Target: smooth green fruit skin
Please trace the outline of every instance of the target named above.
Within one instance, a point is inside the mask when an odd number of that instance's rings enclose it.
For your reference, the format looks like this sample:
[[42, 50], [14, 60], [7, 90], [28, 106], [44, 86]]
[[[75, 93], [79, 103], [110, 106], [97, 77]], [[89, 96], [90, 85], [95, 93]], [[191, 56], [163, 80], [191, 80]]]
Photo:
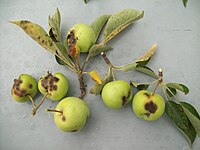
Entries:
[[[89, 117], [90, 113], [89, 107], [87, 105], [82, 99], [75, 97], [67, 97], [60, 101], [56, 107], [56, 110], [63, 111], [63, 115], [59, 113], [54, 112], [54, 119], [56, 126], [60, 129], [65, 132], [73, 132], [82, 129], [86, 122], [88, 117]], [[63, 117], [64, 115], [64, 119], [63, 121]]]
[[[165, 102], [163, 98], [158, 94], [156, 94], [152, 95], [152, 93], [146, 90], [142, 90], [135, 94], [132, 104], [132, 106], [133, 110], [137, 117], [141, 118], [145, 120], [151, 121], [156, 120], [162, 116], [164, 112], [165, 108]], [[157, 105], [157, 109], [154, 113], [150, 113], [149, 117], [146, 115], [145, 114], [150, 112], [145, 109], [145, 104], [151, 101], [155, 104]], [[146, 94], [151, 95], [148, 99], [148, 96]]]
[[[58, 90], [50, 92], [48, 93], [52, 93], [47, 96], [47, 97], [52, 100], [60, 100], [66, 96], [68, 91], [69, 85], [68, 80], [63, 74], [59, 73], [55, 73], [53, 76], [57, 77], [59, 80], [56, 84], [58, 88], [56, 89]], [[48, 92], [46, 90], [43, 86], [42, 88], [42, 79], [46, 77], [48, 75], [45, 75], [41, 77], [38, 83], [38, 88], [40, 92], [44, 95]]]
[[[117, 109], [122, 107], [122, 106], [127, 104], [131, 102], [133, 98], [133, 95], [131, 87], [129, 83], [123, 80], [118, 80], [116, 81], [110, 82], [105, 85], [102, 91], [102, 98], [105, 105], [110, 108]], [[125, 96], [127, 98], [124, 104], [123, 100], [124, 95]], [[129, 98], [128, 96], [129, 94]]]
[[80, 52], [88, 52], [90, 47], [94, 45], [95, 43], [95, 33], [93, 29], [89, 25], [85, 24], [76, 24], [69, 30], [68, 34], [72, 31], [74, 31], [75, 36], [77, 40], [76, 43], [79, 48], [80, 48]]
[[[37, 82], [36, 81], [31, 75], [27, 74], [21, 74], [18, 79], [21, 80], [22, 80], [22, 82], [19, 87], [21, 91], [22, 89], [27, 91], [27, 94], [31, 96], [32, 98], [36, 95], [38, 90], [37, 86]], [[29, 100], [30, 100], [28, 96], [26, 96], [20, 97], [15, 94], [14, 95], [13, 87], [11, 91], [12, 97], [12, 98], [18, 102], [25, 102]], [[32, 88], [29, 87], [30, 83], [32, 86]]]

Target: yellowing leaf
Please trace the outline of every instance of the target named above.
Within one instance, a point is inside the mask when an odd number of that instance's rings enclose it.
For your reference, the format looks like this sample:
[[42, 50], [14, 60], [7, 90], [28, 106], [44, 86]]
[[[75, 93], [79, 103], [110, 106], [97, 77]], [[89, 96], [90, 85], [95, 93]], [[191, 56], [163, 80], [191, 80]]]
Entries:
[[55, 52], [56, 50], [56, 48], [53, 41], [48, 35], [44, 29], [39, 25], [26, 20], [22, 20], [20, 21], [10, 22], [14, 24], [15, 24], [23, 29], [24, 31], [25, 32], [34, 40], [43, 47], [48, 50], [52, 52]]
[[151, 59], [151, 57], [154, 53], [156, 49], [156, 43], [154, 43], [152, 47], [140, 58], [139, 57], [138, 61], [147, 61], [150, 57]]
[[89, 72], [89, 74], [93, 80], [99, 84], [102, 84], [102, 81], [99, 74], [97, 72], [93, 70], [94, 71]]

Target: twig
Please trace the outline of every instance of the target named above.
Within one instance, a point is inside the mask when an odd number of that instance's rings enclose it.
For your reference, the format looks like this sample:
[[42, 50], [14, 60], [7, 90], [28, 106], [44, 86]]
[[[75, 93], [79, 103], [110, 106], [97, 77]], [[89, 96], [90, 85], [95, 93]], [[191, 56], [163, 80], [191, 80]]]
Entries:
[[45, 99], [48, 95], [50, 93], [46, 93], [38, 105], [38, 107], [37, 105], [34, 109], [33, 107], [32, 114], [35, 115], [39, 107], [41, 106]]

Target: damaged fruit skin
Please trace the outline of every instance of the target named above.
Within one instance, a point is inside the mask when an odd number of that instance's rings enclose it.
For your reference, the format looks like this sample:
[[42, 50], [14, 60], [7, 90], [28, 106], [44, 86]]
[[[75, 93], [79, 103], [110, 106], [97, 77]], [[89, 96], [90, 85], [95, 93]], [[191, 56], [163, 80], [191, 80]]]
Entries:
[[132, 105], [133, 110], [137, 117], [141, 118], [145, 120], [151, 121], [159, 119], [163, 114], [165, 109], [165, 102], [163, 98], [158, 94], [156, 94], [152, 95], [152, 93], [146, 90], [141, 90], [143, 91], [140, 91], [135, 95], [133, 100]]
[[[88, 52], [90, 47], [95, 44], [95, 33], [91, 26], [87, 25], [88, 24], [84, 24], [78, 23], [80, 24], [75, 24], [68, 32], [67, 39], [68, 43], [69, 45], [69, 43], [68, 39], [70, 38], [74, 38], [74, 44], [75, 44], [80, 48], [80, 52]], [[76, 37], [71, 37], [73, 35]]]
[[60, 113], [55, 112], [54, 115], [54, 119], [56, 126], [60, 129], [65, 132], [74, 132], [79, 130], [83, 128], [89, 116], [90, 112], [89, 108], [85, 102], [81, 99], [76, 97], [67, 97], [60, 101], [56, 107], [56, 110], [61, 111], [62, 111], [62, 114]]
[[133, 98], [133, 95], [131, 87], [129, 83], [123, 80], [116, 80], [118, 81], [113, 81], [106, 84], [103, 89], [102, 92], [102, 98], [105, 105], [110, 108], [117, 109], [122, 107], [131, 102]]
[[37, 88], [37, 83], [35, 79], [30, 75], [26, 74], [21, 74], [18, 79], [15, 79], [14, 82], [11, 92], [12, 96], [12, 98], [18, 102], [25, 102], [30, 99], [29, 98], [28, 95], [33, 98], [37, 93], [38, 89]]
[[47, 74], [41, 77], [38, 83], [38, 88], [40, 92], [44, 95], [46, 95], [48, 93], [47, 97], [50, 99], [55, 100], [60, 100], [65, 97], [68, 91], [68, 79], [61, 73], [55, 73], [53, 76], [51, 73], [47, 73]]

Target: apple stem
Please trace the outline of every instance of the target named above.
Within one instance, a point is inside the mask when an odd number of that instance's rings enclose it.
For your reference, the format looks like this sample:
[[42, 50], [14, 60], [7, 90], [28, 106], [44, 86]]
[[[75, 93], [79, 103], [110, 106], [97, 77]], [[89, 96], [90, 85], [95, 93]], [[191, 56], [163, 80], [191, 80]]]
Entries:
[[55, 112], [63, 114], [63, 111], [56, 110], [50, 109], [46, 109], [47, 112]]
[[113, 67], [114, 68], [112, 64], [104, 52], [102, 52], [101, 55], [106, 63], [109, 67], [109, 68], [111, 71], [112, 76], [114, 81], [116, 80], [114, 73]]
[[48, 95], [50, 93], [46, 93], [38, 105], [39, 106], [34, 107], [32, 111], [32, 114], [35, 115], [39, 107], [41, 106], [45, 99]]
[[163, 70], [160, 68], [158, 71], [158, 75], [159, 79], [158, 77], [158, 83], [157, 81], [156, 87], [155, 87], [153, 92], [152, 95], [154, 95], [157, 89], [159, 84], [163, 81]]
[[166, 90], [163, 88], [165, 87], [162, 82], [160, 85], [164, 95], [167, 101], [169, 101], [169, 98], [167, 94], [166, 95]]
[[116, 80], [113, 69], [111, 68], [110, 67], [112, 75], [114, 81], [116, 81]]
[[101, 56], [102, 56], [104, 60], [107, 64], [108, 65], [112, 68], [113, 68], [113, 66], [110, 61], [107, 57], [105, 53], [103, 52], [102, 51]]
[[153, 93], [151, 94], [154, 95], [157, 89], [159, 84], [161, 83], [158, 81], [155, 88], [154, 89]]
[[33, 107], [36, 107], [36, 105], [33, 99], [30, 95], [27, 95], [28, 97], [31, 101], [33, 105]]

